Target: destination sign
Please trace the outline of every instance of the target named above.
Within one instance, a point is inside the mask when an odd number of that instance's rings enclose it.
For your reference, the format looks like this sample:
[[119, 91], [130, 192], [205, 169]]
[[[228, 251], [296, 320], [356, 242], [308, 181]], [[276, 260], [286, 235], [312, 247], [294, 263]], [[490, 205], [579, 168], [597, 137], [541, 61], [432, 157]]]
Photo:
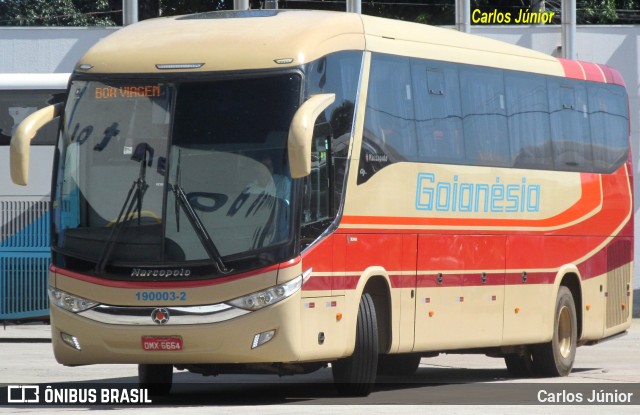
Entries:
[[143, 85], [139, 86], [101, 87], [95, 88], [95, 99], [113, 99], [124, 98], [159, 97], [164, 96], [164, 89], [162, 85]]

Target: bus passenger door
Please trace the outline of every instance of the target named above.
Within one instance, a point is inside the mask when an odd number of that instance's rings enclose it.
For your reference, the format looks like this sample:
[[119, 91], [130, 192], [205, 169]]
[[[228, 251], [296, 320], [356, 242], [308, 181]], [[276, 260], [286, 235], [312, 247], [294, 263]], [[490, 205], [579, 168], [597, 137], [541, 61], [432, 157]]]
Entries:
[[415, 323], [417, 280], [417, 251], [418, 239], [417, 235], [402, 235], [402, 259], [401, 270], [399, 274], [390, 276], [392, 286], [392, 290], [396, 295], [392, 295], [393, 307], [394, 313], [397, 309], [399, 313], [398, 348], [398, 353], [412, 352], [415, 338]]
[[344, 234], [332, 234], [333, 246], [333, 260], [331, 282], [331, 296], [345, 296], [346, 281], [345, 279], [346, 261], [346, 254], [347, 236]]

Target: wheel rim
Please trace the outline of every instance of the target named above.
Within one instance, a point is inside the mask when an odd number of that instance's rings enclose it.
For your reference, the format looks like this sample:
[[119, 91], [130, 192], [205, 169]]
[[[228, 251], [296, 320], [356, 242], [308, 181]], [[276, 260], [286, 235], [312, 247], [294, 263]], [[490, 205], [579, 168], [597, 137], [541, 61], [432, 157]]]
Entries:
[[572, 330], [571, 315], [568, 307], [564, 306], [560, 310], [558, 318], [558, 339], [559, 351], [563, 358], [567, 358], [571, 354], [572, 334], [571, 336]]

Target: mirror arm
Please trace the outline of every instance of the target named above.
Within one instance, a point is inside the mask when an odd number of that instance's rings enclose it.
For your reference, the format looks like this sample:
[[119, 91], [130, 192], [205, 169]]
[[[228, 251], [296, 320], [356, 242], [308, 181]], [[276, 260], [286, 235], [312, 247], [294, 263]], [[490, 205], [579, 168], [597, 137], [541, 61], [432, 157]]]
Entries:
[[63, 103], [57, 103], [38, 110], [27, 117], [19, 124], [11, 140], [10, 147], [10, 168], [11, 178], [14, 183], [20, 185], [27, 185], [29, 177], [29, 169], [30, 147], [31, 142], [41, 128], [46, 124], [62, 114], [63, 108]]
[[335, 94], [319, 94], [310, 97], [296, 112], [291, 123], [288, 138], [288, 151], [291, 174], [292, 178], [300, 178], [308, 176], [311, 171], [311, 152], [312, 140], [315, 122], [320, 113], [322, 112], [335, 101]]

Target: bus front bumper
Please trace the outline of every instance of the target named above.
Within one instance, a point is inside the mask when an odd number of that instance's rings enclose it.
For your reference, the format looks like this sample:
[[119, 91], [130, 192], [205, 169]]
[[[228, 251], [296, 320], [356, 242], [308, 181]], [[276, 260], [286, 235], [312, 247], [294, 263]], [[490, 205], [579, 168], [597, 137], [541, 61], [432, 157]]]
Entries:
[[[281, 301], [259, 310], [236, 316], [225, 321], [197, 324], [197, 319], [193, 318], [186, 324], [155, 323], [153, 319], [162, 321], [163, 313], [162, 307], [157, 307], [161, 315], [149, 316], [147, 324], [130, 324], [120, 321], [113, 324], [76, 314], [52, 305], [51, 310], [52, 343], [56, 360], [63, 365], [78, 365], [112, 363], [158, 364], [201, 363], [227, 363], [294, 362], [299, 360], [301, 355], [300, 344], [300, 291]], [[256, 344], [268, 338], [273, 330], [273, 338], [260, 345]]]

